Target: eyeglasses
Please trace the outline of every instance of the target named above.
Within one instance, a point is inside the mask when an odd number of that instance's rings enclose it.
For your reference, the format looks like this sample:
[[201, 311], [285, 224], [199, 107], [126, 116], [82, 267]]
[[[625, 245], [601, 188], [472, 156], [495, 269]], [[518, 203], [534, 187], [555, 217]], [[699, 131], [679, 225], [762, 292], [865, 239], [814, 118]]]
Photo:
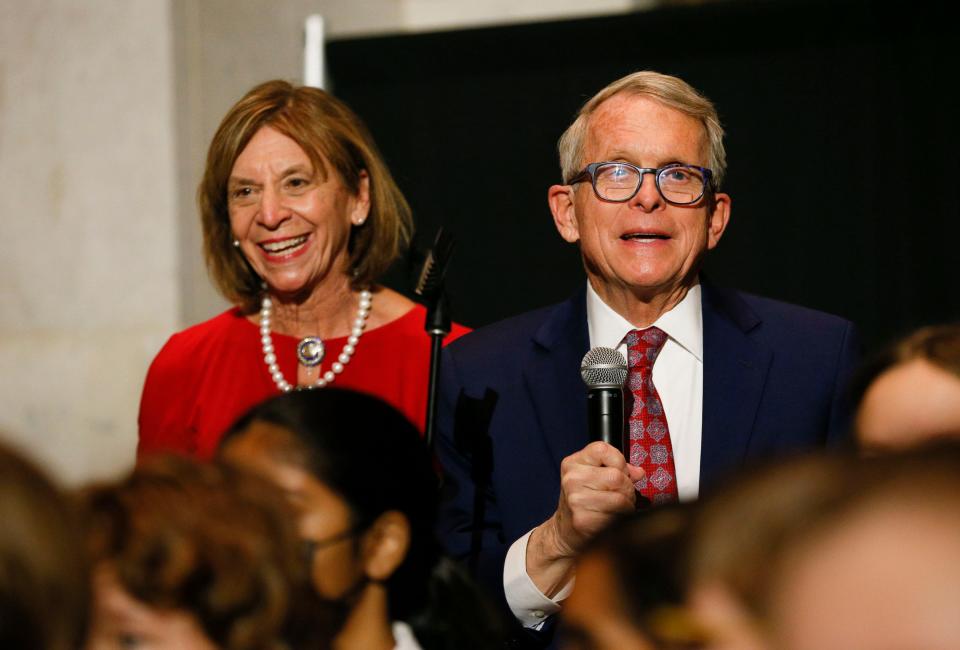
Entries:
[[613, 202], [625, 202], [633, 198], [640, 189], [644, 174], [653, 174], [658, 192], [669, 203], [677, 205], [689, 205], [698, 202], [705, 194], [712, 178], [712, 169], [675, 163], [658, 168], [644, 168], [625, 162], [596, 162], [589, 165], [566, 183], [570, 185], [590, 180], [595, 193], [601, 200]]
[[333, 535], [321, 540], [303, 539], [301, 543], [304, 555], [308, 563], [312, 562], [313, 557], [318, 550], [355, 537], [367, 527], [364, 525], [355, 525], [342, 532]]

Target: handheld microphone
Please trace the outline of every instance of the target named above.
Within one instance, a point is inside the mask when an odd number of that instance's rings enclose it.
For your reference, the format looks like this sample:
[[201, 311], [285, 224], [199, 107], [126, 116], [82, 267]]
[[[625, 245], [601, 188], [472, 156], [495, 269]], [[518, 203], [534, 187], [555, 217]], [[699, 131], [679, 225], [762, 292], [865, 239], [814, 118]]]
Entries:
[[588, 389], [587, 402], [589, 436], [591, 440], [601, 440], [611, 445], [624, 454], [626, 447], [624, 436], [624, 409], [623, 386], [629, 370], [626, 361], [621, 353], [614, 349], [603, 347], [597, 347], [588, 351], [581, 363], [581, 375]]

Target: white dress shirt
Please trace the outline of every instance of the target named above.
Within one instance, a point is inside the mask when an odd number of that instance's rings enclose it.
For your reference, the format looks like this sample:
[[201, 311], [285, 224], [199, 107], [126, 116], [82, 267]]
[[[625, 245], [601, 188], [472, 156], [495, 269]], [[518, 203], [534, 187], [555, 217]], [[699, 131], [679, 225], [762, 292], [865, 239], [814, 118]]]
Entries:
[[[669, 336], [653, 366], [653, 383], [662, 401], [673, 449], [679, 499], [684, 502], [698, 497], [702, 427], [703, 367], [703, 338], [701, 288], [698, 282], [673, 309], [661, 315], [654, 324]], [[560, 602], [568, 596], [573, 586], [573, 579], [552, 599], [544, 596], [526, 573], [526, 551], [530, 531], [511, 545], [506, 556], [504, 568], [504, 586], [507, 603], [515, 616], [526, 627], [539, 628], [548, 616], [560, 611]], [[590, 348], [601, 346], [618, 349], [628, 359], [624, 337], [636, 327], [602, 301], [588, 281], [586, 303]]]
[[392, 632], [395, 642], [394, 650], [422, 650], [415, 636], [411, 627], [406, 622], [400, 621], [392, 621]]

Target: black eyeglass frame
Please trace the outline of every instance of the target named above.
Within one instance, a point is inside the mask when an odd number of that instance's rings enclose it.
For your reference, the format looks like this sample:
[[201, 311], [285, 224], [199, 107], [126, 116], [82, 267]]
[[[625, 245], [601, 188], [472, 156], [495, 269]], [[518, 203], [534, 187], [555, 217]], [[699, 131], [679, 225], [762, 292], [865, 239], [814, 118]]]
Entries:
[[342, 532], [334, 534], [321, 540], [303, 539], [301, 541], [303, 552], [308, 564], [312, 562], [314, 556], [317, 551], [343, 541], [357, 537], [367, 529], [368, 524], [365, 522], [350, 527]]
[[[602, 201], [620, 203], [629, 201], [640, 191], [644, 174], [653, 174], [658, 192], [663, 199], [673, 205], [683, 206], [696, 204], [709, 192], [714, 190], [712, 185], [713, 173], [711, 169], [703, 167], [681, 163], [671, 163], [658, 168], [643, 168], [624, 161], [602, 161], [589, 164], [565, 184], [571, 185], [590, 180], [595, 196]], [[596, 186], [596, 170], [603, 165], [619, 165], [628, 167], [638, 172], [638, 179], [636, 187], [629, 196], [621, 199], [611, 199], [601, 196]], [[681, 202], [669, 199], [665, 196], [660, 184], [660, 176], [666, 171], [678, 168], [684, 168], [698, 170], [703, 176], [703, 187], [699, 195], [691, 201]]]

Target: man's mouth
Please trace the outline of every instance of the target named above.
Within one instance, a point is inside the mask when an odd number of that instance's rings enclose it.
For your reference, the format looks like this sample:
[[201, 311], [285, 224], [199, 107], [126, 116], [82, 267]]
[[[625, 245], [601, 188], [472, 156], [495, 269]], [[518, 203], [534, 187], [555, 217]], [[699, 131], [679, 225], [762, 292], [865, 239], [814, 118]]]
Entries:
[[671, 238], [669, 236], [661, 233], [649, 232], [638, 232], [634, 233], [627, 233], [620, 236], [621, 240], [628, 241], [630, 240], [643, 241], [666, 240]]
[[303, 235], [287, 239], [274, 240], [258, 244], [263, 250], [272, 255], [278, 255], [292, 252], [305, 244], [309, 236]]

